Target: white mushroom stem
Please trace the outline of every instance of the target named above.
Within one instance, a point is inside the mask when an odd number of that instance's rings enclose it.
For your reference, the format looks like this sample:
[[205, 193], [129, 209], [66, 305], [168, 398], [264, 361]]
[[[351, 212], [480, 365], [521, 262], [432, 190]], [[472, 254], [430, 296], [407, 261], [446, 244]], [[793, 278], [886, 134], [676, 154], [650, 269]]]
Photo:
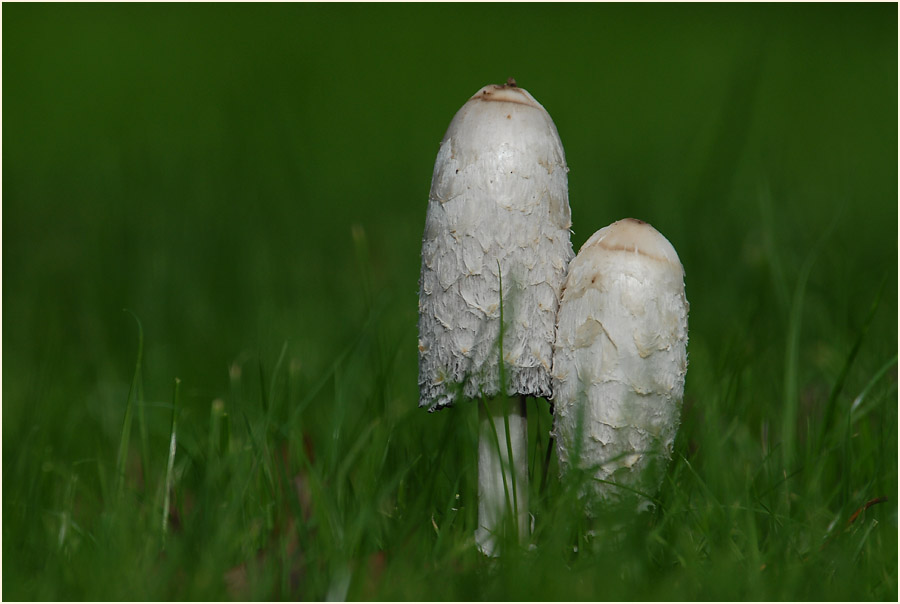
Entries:
[[683, 269], [673, 245], [649, 224], [626, 218], [598, 231], [586, 242], [570, 265], [560, 304], [553, 372], [557, 450], [561, 473], [565, 474], [573, 465], [589, 472], [594, 479], [587, 491], [601, 500], [620, 499], [636, 492], [652, 496], [660, 485], [671, 452], [679, 421], [687, 364], [686, 350], [688, 305], [684, 290]]
[[504, 540], [521, 541], [528, 535], [528, 489], [527, 422], [525, 397], [509, 398], [501, 396], [491, 400], [479, 401], [478, 490], [478, 527], [475, 534], [477, 546], [485, 555], [494, 556], [499, 553], [499, 542]]

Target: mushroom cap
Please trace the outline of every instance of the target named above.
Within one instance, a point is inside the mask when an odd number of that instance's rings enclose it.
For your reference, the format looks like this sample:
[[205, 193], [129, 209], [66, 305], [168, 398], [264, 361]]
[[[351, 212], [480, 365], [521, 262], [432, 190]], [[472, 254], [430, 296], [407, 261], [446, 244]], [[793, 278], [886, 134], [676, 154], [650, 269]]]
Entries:
[[555, 125], [547, 112], [526, 90], [510, 84], [484, 86], [457, 112], [443, 137], [434, 167], [423, 239], [419, 307], [419, 369], [420, 405], [433, 410], [453, 403], [458, 393], [468, 398], [500, 393], [501, 307], [503, 315], [502, 353], [506, 383], [502, 390], [507, 394], [550, 396], [550, 375], [556, 311], [567, 264], [573, 255], [570, 240], [571, 213], [569, 208], [565, 156]]
[[[560, 305], [554, 354], [553, 383], [556, 410], [555, 427], [560, 465], [563, 473], [573, 464], [592, 469], [594, 477], [651, 492], [657, 489], [671, 452], [679, 421], [687, 363], [687, 319], [689, 307], [685, 296], [683, 268], [671, 243], [648, 223], [627, 218], [597, 231], [584, 245], [570, 265]], [[596, 481], [591, 489], [602, 499], [617, 498], [627, 491]]]

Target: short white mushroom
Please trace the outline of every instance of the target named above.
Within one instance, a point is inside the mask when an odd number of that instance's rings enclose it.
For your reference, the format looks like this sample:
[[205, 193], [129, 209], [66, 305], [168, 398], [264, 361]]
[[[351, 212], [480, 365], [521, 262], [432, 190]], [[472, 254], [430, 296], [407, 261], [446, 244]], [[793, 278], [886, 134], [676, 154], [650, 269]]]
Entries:
[[423, 238], [418, 327], [420, 405], [433, 411], [452, 404], [459, 398], [481, 399], [479, 459], [479, 528], [475, 535], [479, 548], [489, 555], [497, 552], [496, 536], [512, 508], [519, 537], [527, 535], [528, 518], [525, 396], [549, 397], [553, 342], [559, 295], [568, 262], [572, 257], [566, 164], [563, 148], [554, 123], [543, 107], [511, 79], [506, 85], [490, 85], [481, 89], [456, 113], [440, 145], [434, 169]]
[[672, 244], [648, 223], [626, 218], [597, 231], [584, 245], [570, 265], [560, 304], [553, 372], [557, 452], [562, 475], [573, 466], [587, 470], [594, 479], [587, 493], [594, 499], [604, 501], [617, 500], [634, 491], [651, 495], [658, 489], [671, 454], [679, 421], [687, 364], [687, 319], [689, 306], [685, 296], [683, 268]]

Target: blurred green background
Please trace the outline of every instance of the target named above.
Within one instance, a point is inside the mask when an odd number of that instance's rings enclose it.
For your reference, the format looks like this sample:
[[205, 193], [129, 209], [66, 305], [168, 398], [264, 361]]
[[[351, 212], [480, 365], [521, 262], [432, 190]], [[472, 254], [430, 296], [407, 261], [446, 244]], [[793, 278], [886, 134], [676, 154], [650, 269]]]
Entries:
[[[440, 139], [455, 111], [481, 86], [514, 77], [550, 111], [567, 152], [575, 250], [597, 229], [627, 215], [649, 221], [673, 242], [685, 267], [691, 333], [682, 450], [688, 455], [711, 433], [728, 433], [746, 452], [794, 421], [783, 409], [797, 409], [796, 448], [811, 447], [805, 435], [844, 410], [874, 380], [885, 402], [871, 444], [889, 455], [872, 473], [840, 465], [819, 477], [836, 499], [821, 504], [844, 516], [873, 496], [896, 492], [896, 365], [889, 362], [897, 347], [897, 5], [74, 5], [8, 4], [3, 7], [3, 588], [11, 598], [117, 598], [124, 592], [67, 574], [66, 564], [94, 565], [100, 559], [83, 552], [59, 554], [57, 520], [71, 476], [80, 477], [72, 513], [86, 528], [104, 507], [138, 346], [133, 311], [145, 329], [141, 395], [153, 468], [165, 465], [174, 377], [182, 379], [181, 442], [193, 464], [184, 471], [185, 491], [199, 460], [214, 398], [240, 405], [234, 384], [251, 391], [287, 366], [290, 397], [317, 396], [304, 412], [302, 432], [336, 450], [340, 425], [355, 435], [375, 416], [390, 430], [379, 452], [408, 462], [436, 445], [427, 435], [396, 436], [399, 422], [444, 434], [454, 412], [428, 416], [417, 410], [415, 327], [420, 244], [432, 168]], [[622, 591], [619, 597], [826, 597], [813, 586], [791, 581], [784, 591], [720, 592], [690, 581], [671, 592]], [[427, 585], [367, 592], [352, 579], [349, 597], [480, 598], [516, 595], [515, 584], [430, 593]], [[889, 574], [880, 589], [848, 587], [847, 598], [896, 597], [896, 500], [880, 506]], [[212, 578], [208, 584], [133, 593], [132, 598], [228, 598]], [[324, 598], [329, 584], [300, 588], [303, 598]], [[334, 371], [349, 345], [356, 369]], [[604, 599], [589, 586], [567, 597]], [[281, 592], [261, 591], [255, 597], [288, 597]], [[353, 345], [371, 334], [364, 352]], [[880, 287], [884, 293], [867, 324]]]

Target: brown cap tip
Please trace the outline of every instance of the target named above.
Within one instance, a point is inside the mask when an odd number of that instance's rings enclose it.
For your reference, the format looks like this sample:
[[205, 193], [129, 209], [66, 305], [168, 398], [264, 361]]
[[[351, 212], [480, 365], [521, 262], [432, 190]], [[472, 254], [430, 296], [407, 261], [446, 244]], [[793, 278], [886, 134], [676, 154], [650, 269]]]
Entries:
[[516, 103], [542, 109], [544, 108], [523, 88], [518, 87], [514, 79], [510, 77], [506, 84], [498, 85], [488, 85], [479, 90], [470, 100], [493, 101]]
[[618, 221], [598, 231], [585, 243], [583, 247], [593, 246], [610, 251], [632, 252], [653, 259], [669, 263], [681, 267], [676, 251], [669, 241], [650, 224], [634, 218], [627, 218]]

